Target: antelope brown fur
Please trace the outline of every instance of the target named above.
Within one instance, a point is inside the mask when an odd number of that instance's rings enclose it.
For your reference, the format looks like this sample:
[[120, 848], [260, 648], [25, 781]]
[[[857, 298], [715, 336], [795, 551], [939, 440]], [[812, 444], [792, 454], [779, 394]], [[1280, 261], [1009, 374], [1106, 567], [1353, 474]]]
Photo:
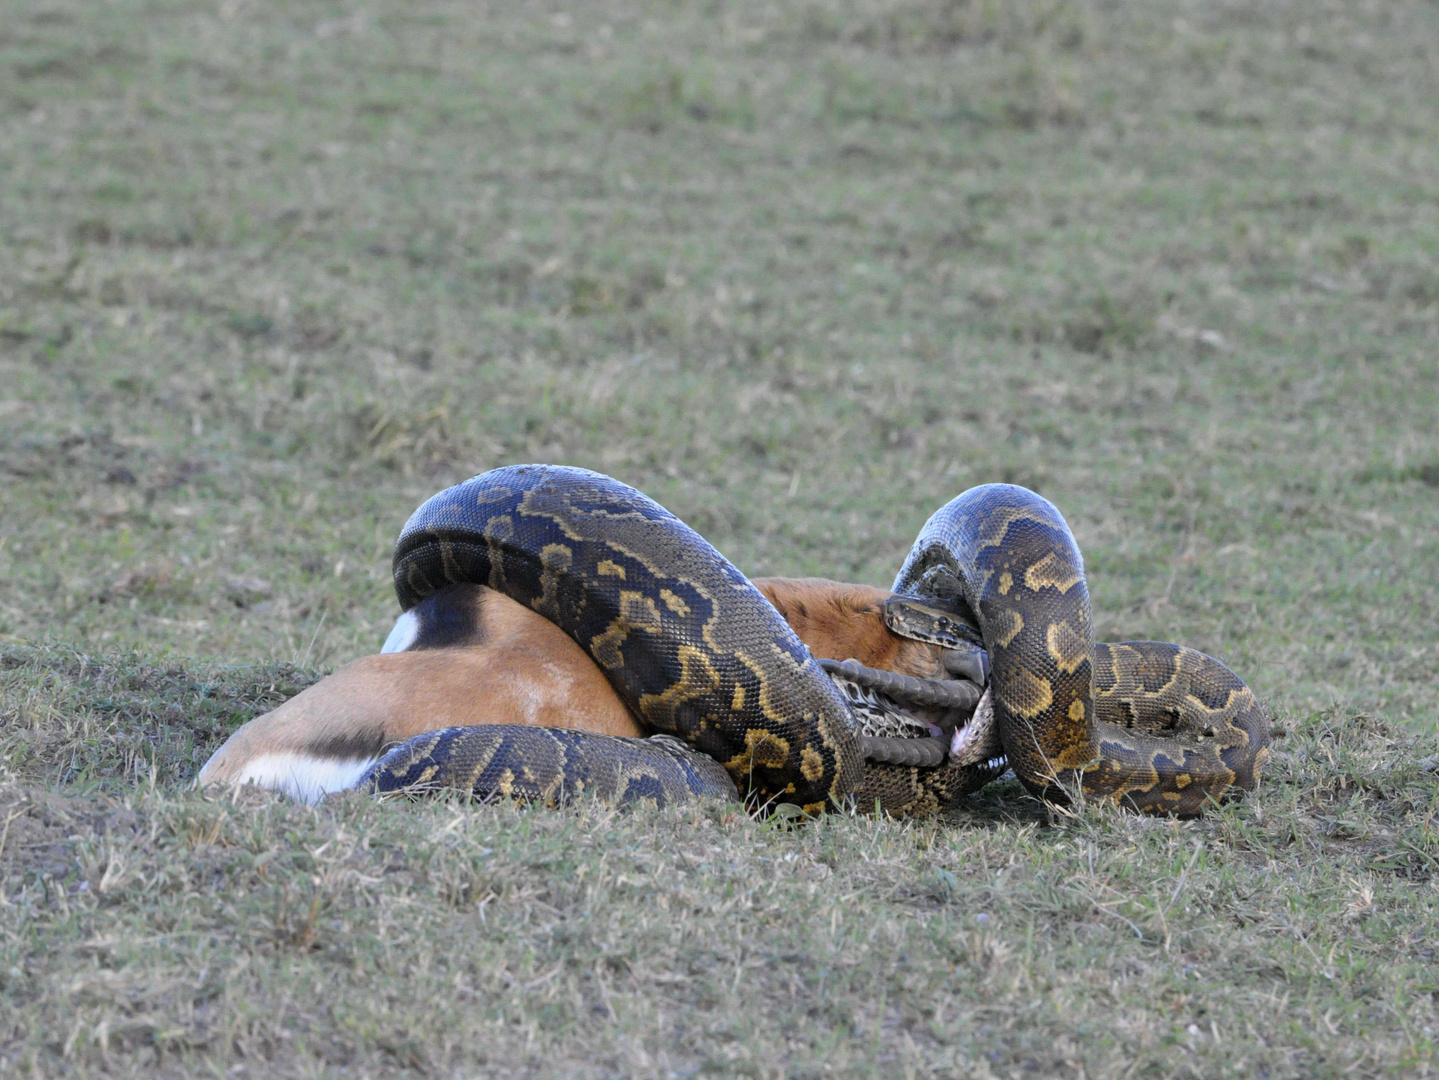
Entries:
[[[644, 734], [594, 662], [571, 638], [542, 616], [501, 594], [475, 584], [446, 588], [402, 617], [386, 647], [400, 649], [356, 660], [236, 731], [200, 771], [199, 784], [258, 784], [309, 801], [353, 785], [387, 747], [425, 731], [478, 724], [519, 724], [577, 729], [636, 738]], [[864, 665], [929, 678], [945, 676], [939, 647], [898, 637], [885, 624], [882, 606], [890, 594], [882, 589], [818, 579], [770, 578], [754, 582], [818, 658], [855, 659]]]
[[882, 606], [892, 593], [872, 586], [840, 583], [820, 578], [764, 578], [753, 581], [817, 658], [858, 661], [866, 666], [924, 678], [946, 678], [939, 647], [900, 637], [887, 628]]

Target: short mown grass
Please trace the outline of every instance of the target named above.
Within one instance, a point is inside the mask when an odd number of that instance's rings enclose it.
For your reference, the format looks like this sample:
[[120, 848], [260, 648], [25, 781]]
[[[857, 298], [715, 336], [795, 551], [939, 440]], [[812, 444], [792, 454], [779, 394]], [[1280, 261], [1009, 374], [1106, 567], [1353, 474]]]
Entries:
[[[1439, 1008], [1435, 957], [1439, 704], [1439, 12], [1432, 3], [897, 0], [539, 3], [0, 0], [0, 1053], [0, 1073], [140, 1075], [931, 1075], [1433, 1075]], [[948, 821], [916, 825], [842, 818], [795, 830], [703, 808], [660, 814], [334, 800], [316, 809], [191, 793], [193, 773], [229, 730], [381, 641], [395, 613], [387, 557], [404, 517], [429, 493], [475, 472], [513, 461], [563, 462], [605, 470], [659, 498], [751, 574], [815, 574], [887, 585], [927, 513], [971, 484], [1000, 479], [1034, 486], [1066, 512], [1085, 553], [1100, 637], [1172, 639], [1219, 655], [1251, 683], [1285, 732], [1260, 795], [1188, 824], [1046, 811], [1001, 781]]]
[[0, 911], [0, 987], [11, 1005], [0, 1024], [6, 1070], [144, 1075], [314, 1075], [344, 1068], [347, 1074], [652, 1076], [995, 1075], [1426, 1075], [1433, 1067], [1439, 1011], [1438, 745], [1361, 714], [1315, 713], [1286, 732], [1260, 795], [1186, 824], [1091, 808], [1048, 813], [1011, 781], [995, 785], [947, 821], [901, 823], [837, 816], [796, 829], [711, 804], [655, 813], [583, 805], [555, 811], [437, 802], [379, 804], [355, 794], [309, 808], [259, 794], [193, 795], [174, 782], [195, 766], [191, 747], [305, 681], [295, 670], [156, 666], [130, 656], [20, 648], [4, 655], [5, 754], [20, 767], [0, 789], [6, 905]]

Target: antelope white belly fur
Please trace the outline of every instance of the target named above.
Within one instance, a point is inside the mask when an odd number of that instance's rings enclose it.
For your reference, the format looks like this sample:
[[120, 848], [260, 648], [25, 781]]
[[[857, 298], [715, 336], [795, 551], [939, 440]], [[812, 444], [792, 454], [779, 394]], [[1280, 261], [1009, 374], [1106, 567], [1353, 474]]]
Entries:
[[278, 791], [309, 804], [317, 803], [325, 794], [352, 788], [379, 757], [347, 760], [315, 757], [287, 751], [260, 755], [246, 765], [233, 782], [238, 785], [254, 783], [266, 789]]

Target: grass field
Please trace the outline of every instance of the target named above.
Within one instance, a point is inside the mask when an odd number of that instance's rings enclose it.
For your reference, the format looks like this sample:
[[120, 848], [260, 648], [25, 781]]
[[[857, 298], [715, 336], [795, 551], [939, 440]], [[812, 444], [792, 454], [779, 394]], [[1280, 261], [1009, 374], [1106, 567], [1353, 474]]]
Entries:
[[[0, 1075], [871, 1076], [1434, 1076], [1439, 1029], [1439, 7], [1428, 1], [941, 0], [480, 3], [0, 0]], [[1094, 811], [1054, 818], [1003, 781], [942, 824], [835, 819], [796, 832], [706, 809], [625, 814], [333, 800], [318, 808], [193, 794], [185, 785], [228, 730], [381, 641], [394, 616], [389, 547], [411, 508], [449, 482], [515, 460], [584, 464], [638, 485], [694, 525], [749, 574], [815, 574], [887, 585], [925, 516], [970, 484], [1001, 479], [1034, 486], [1065, 511], [1085, 552], [1100, 638], [1163, 638], [1218, 654], [1253, 685], [1284, 734], [1260, 797], [1183, 825]]]

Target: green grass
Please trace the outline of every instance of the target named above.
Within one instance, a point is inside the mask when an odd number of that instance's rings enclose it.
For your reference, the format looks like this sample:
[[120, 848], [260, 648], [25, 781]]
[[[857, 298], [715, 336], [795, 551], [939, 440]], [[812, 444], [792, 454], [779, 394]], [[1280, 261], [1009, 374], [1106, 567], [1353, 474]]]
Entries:
[[[0, 1073], [353, 1073], [660, 1075], [1431, 1075], [1435, 1071], [1439, 647], [1439, 10], [1431, 3], [900, 0], [526, 5], [0, 1], [0, 644], [0, 822]], [[183, 786], [228, 729], [381, 641], [395, 613], [388, 550], [409, 511], [437, 488], [494, 465], [528, 459], [598, 467], [656, 496], [752, 574], [816, 574], [887, 585], [926, 514], [970, 484], [1001, 478], [1034, 486], [1067, 513], [1086, 556], [1099, 636], [1172, 639], [1219, 655], [1250, 682], [1287, 732], [1261, 797], [1183, 826], [1096, 813], [1054, 820], [1002, 783], [939, 828], [843, 819], [793, 833], [700, 810], [658, 815], [335, 802], [317, 810], [197, 796]]]
[[582, 806], [556, 811], [332, 798], [315, 810], [252, 793], [208, 799], [177, 789], [218, 728], [266, 707], [305, 681], [295, 670], [152, 664], [133, 656], [86, 657], [60, 648], [21, 648], [0, 656], [6, 704], [18, 706], [5, 744], [15, 775], [0, 788], [5, 834], [0, 935], [0, 1062], [7, 1071], [112, 1075], [347, 1075], [646, 1076], [1247, 1076], [1432, 1075], [1439, 1019], [1439, 844], [1436, 746], [1372, 718], [1316, 713], [1287, 733], [1260, 796], [1187, 824], [1091, 809], [1052, 820], [1011, 781], [994, 785], [949, 821], [904, 824], [838, 816], [794, 831], [712, 804], [657, 813]]

